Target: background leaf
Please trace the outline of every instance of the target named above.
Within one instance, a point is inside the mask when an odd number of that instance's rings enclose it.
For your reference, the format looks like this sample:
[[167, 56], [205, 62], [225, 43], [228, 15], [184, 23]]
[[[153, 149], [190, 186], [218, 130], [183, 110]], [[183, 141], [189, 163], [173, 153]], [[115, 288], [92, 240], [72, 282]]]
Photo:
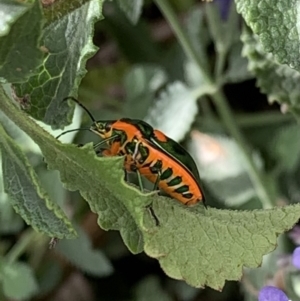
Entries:
[[276, 161], [280, 170], [293, 172], [298, 167], [300, 156], [300, 134], [298, 125], [292, 125], [290, 126], [286, 126], [281, 129], [273, 140], [273, 154], [276, 158]]
[[176, 141], [182, 140], [190, 128], [198, 111], [197, 106], [197, 97], [195, 93], [181, 82], [176, 82], [169, 85], [164, 92], [161, 93], [159, 98], [153, 107], [149, 111], [145, 120], [155, 128], [160, 130], [168, 136]]
[[61, 253], [71, 262], [76, 266], [81, 269], [88, 274], [101, 277], [111, 275], [113, 271], [113, 267], [107, 258], [101, 250], [93, 249], [89, 238], [81, 228], [77, 227], [76, 228], [78, 235], [78, 239], [68, 240], [63, 240], [59, 241], [56, 249]]
[[128, 1], [117, 0], [117, 2], [119, 6], [124, 12], [128, 19], [134, 24], [136, 24], [138, 21], [142, 12], [143, 0], [126, 0]]
[[149, 276], [145, 279], [144, 279], [137, 285], [135, 293], [136, 297], [136, 300], [143, 301], [154, 301], [158, 300], [163, 301], [171, 301], [172, 299], [167, 293], [165, 290], [163, 290], [159, 282], [159, 279], [154, 276]]
[[153, 39], [150, 33], [149, 29], [144, 22], [140, 22], [134, 26], [127, 18], [124, 18], [124, 13], [120, 9], [114, 2], [113, 2], [107, 2], [105, 6], [105, 24], [103, 24], [109, 33], [114, 36], [114, 40], [115, 40], [121, 53], [125, 56], [128, 61], [132, 63], [152, 63], [156, 64], [162, 61], [161, 51], [160, 46], [153, 42]]
[[161, 68], [155, 65], [139, 65], [132, 68], [125, 76], [124, 80], [124, 84], [126, 92], [126, 101], [124, 109], [126, 116], [130, 118], [143, 119], [146, 115], [149, 108], [154, 99], [155, 94], [159, 88], [161, 88], [167, 81], [167, 76], [165, 71]]
[[5, 35], [8, 34], [13, 23], [23, 14], [29, 9], [30, 9], [30, 5], [28, 5], [24, 3], [16, 2], [18, 1], [3, 0], [0, 4], [0, 11], [2, 15], [0, 22], [0, 37]]
[[28, 162], [25, 156], [20, 149], [14, 142], [5, 132], [2, 126], [0, 126], [0, 144], [2, 159], [3, 178], [5, 191], [9, 196], [13, 207], [22, 217], [30, 225], [37, 231], [45, 233], [51, 237], [64, 238], [74, 238], [75, 234], [75, 230], [72, 227], [70, 222], [58, 205], [48, 198], [46, 194], [40, 186], [38, 179], [33, 169]]
[[[29, 77], [35, 74], [36, 69], [41, 62], [44, 54], [39, 48], [43, 21], [42, 13], [39, 1], [35, 1], [29, 9], [24, 14], [24, 6], [21, 10], [20, 5], [16, 6], [13, 1], [9, 6], [6, 2], [0, 4], [0, 14], [7, 17], [1, 17], [4, 21], [2, 25], [2, 32], [8, 31], [7, 24], [5, 26], [5, 18], [14, 19], [22, 13], [23, 13], [11, 26], [9, 35], [3, 36], [0, 35], [0, 77], [4, 78], [9, 82], [24, 82]], [[6, 15], [6, 11], [11, 8], [14, 7], [11, 12], [11, 16]], [[0, 33], [1, 31], [1, 22], [0, 24]]]
[[[191, 132], [191, 141], [189, 145], [189, 149], [194, 158], [200, 172], [200, 176], [206, 186], [216, 198], [230, 206], [238, 206], [248, 201], [252, 198], [256, 196], [256, 194], [249, 176], [247, 172], [247, 166], [244, 158], [238, 146], [235, 141], [228, 137], [214, 134], [204, 133], [195, 130]], [[257, 168], [262, 169], [262, 161], [258, 154], [253, 151], [253, 158], [257, 165]]]
[[56, 287], [60, 285], [59, 284], [62, 280], [63, 276], [63, 272], [62, 268], [57, 261], [51, 259], [46, 261], [42, 268], [42, 271], [38, 274], [39, 294], [42, 295], [49, 293]]
[[86, 72], [85, 68], [86, 60], [95, 53], [96, 49], [92, 43], [91, 36], [94, 24], [101, 16], [101, 12], [103, 1], [91, 0], [62, 18], [46, 26], [43, 32], [42, 42], [44, 51], [47, 55], [43, 63], [39, 68], [38, 74], [30, 78], [28, 82], [20, 85], [15, 85], [16, 91], [18, 96], [30, 95], [30, 101], [31, 105], [28, 112], [31, 116], [48, 124], [55, 128], [61, 128], [70, 122], [68, 116], [70, 109], [67, 102], [61, 102], [66, 97], [72, 95], [76, 96], [75, 92], [82, 78]]
[[211, 41], [212, 39], [207, 30], [207, 25], [205, 22], [204, 14], [203, 10], [199, 7], [196, 7], [189, 11], [189, 16], [188, 14], [186, 29], [188, 37], [189, 37], [194, 49], [198, 55], [199, 60], [203, 61], [204, 66], [208, 67], [206, 60], [207, 55], [205, 50], [208, 45]]
[[299, 72], [286, 65], [280, 65], [274, 61], [274, 57], [270, 54], [266, 54], [263, 50], [261, 45], [255, 36], [250, 33], [249, 30], [245, 29], [241, 37], [243, 42], [244, 42], [243, 55], [247, 56], [249, 61], [248, 68], [256, 77], [258, 85], [263, 93], [266, 93], [270, 103], [276, 101], [284, 105], [282, 108], [284, 112], [289, 111], [299, 116], [300, 110], [300, 95], [298, 87], [300, 78]]
[[240, 54], [242, 54], [242, 51], [243, 45], [240, 40], [232, 45], [232, 47], [230, 50], [228, 60], [228, 68], [226, 71], [225, 75], [225, 79], [224, 81], [228, 83], [233, 83], [242, 82], [246, 80], [252, 79], [254, 77], [252, 73], [248, 69], [248, 60]]
[[1, 270], [1, 278], [3, 286], [3, 291], [6, 297], [15, 299], [19, 300], [23, 300], [29, 298], [33, 296], [38, 292], [38, 288], [36, 280], [33, 272], [30, 266], [26, 264], [19, 262], [13, 263], [3, 263]]
[[[19, 232], [23, 227], [24, 224], [22, 219], [20, 217], [13, 209], [10, 202], [8, 195], [4, 192], [4, 188], [1, 180], [0, 185], [0, 233], [3, 234], [10, 234]], [[1, 174], [1, 179], [2, 177], [2, 172]]]

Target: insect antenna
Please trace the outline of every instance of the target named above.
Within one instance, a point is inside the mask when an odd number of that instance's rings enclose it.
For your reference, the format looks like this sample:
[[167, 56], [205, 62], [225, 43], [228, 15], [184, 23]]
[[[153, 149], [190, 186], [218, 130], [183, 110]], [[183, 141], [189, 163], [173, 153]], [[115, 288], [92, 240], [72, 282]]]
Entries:
[[[84, 110], [89, 116], [93, 122], [94, 123], [96, 123], [96, 121], [95, 119], [88, 109], [81, 103], [75, 98], [71, 96], [65, 98], [61, 101], [71, 100], [78, 104], [80, 107], [84, 109]], [[63, 135], [71, 132], [78, 131], [90, 131], [90, 128], [76, 128], [78, 129], [73, 129], [65, 131], [60, 134], [56, 137], [56, 139], [60, 138]]]
[[73, 129], [65, 131], [58, 135], [56, 138], [57, 139], [64, 135], [64, 134], [76, 131], [83, 131], [81, 130], [85, 131], [83, 130], [90, 131], [90, 129], [88, 128], [76, 128], [78, 129]]
[[74, 101], [76, 103], [86, 111], [86, 112], [94, 123], [96, 123], [96, 120], [95, 119], [88, 109], [81, 103], [75, 98], [71, 96], [64, 98], [63, 101], [70, 100]]

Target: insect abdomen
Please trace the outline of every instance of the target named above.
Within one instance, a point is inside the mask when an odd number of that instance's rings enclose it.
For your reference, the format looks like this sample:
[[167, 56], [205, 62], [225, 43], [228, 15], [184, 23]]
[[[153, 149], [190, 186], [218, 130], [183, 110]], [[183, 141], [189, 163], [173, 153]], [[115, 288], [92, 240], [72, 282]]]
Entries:
[[[149, 147], [149, 155], [146, 160], [142, 164], [136, 163], [137, 168], [143, 176], [153, 183], [155, 183], [160, 171], [160, 179], [158, 185], [158, 187], [172, 197], [176, 199], [184, 204], [190, 205], [195, 204], [203, 200], [203, 195], [200, 189], [198, 184], [193, 177], [189, 171], [181, 166], [175, 161], [168, 157], [164, 154], [153, 148]], [[159, 162], [161, 166], [159, 171], [155, 168], [158, 164]], [[141, 147], [147, 147], [146, 145]]]

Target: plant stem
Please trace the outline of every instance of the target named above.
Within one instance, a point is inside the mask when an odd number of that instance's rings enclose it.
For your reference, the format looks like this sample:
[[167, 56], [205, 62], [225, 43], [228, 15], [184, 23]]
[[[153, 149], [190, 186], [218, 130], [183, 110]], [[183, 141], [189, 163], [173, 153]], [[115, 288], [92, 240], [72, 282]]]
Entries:
[[262, 204], [264, 209], [271, 208], [275, 205], [273, 199], [264, 184], [263, 177], [256, 167], [252, 158], [251, 152], [249, 148], [245, 139], [239, 129], [237, 125], [234, 117], [230, 109], [222, 92], [219, 91], [213, 95], [213, 100], [216, 106], [218, 112], [223, 122], [232, 136], [236, 141], [244, 156], [247, 167], [248, 173]]
[[7, 254], [6, 257], [9, 263], [12, 263], [16, 261], [24, 252], [28, 246], [28, 245], [32, 244], [36, 236], [36, 232], [34, 230], [30, 229], [27, 230], [18, 241]]
[[224, 67], [225, 65], [227, 52], [224, 48], [223, 50], [219, 50], [217, 51], [217, 55], [215, 67], [215, 77], [218, 84], [220, 84], [222, 80], [222, 76]]
[[243, 114], [239, 114], [235, 116], [235, 119], [237, 123], [240, 127], [256, 127], [263, 126], [278, 125], [282, 123], [295, 122], [293, 116], [289, 114], [285, 114], [285, 115], [279, 112], [257, 112], [259, 113]]
[[[250, 150], [236, 123], [232, 112], [226, 101], [225, 97], [221, 91], [211, 92], [211, 96], [221, 118], [228, 131], [236, 141], [245, 158], [246, 164], [247, 162], [248, 173], [255, 188], [257, 194], [264, 208], [269, 208], [273, 207], [275, 201], [272, 197], [266, 186], [264, 185], [263, 176], [256, 167], [253, 161]], [[213, 86], [215, 83], [210, 73], [207, 71], [202, 62], [198, 57], [192, 45], [182, 27], [181, 27], [177, 17], [172, 7], [167, 0], [155, 0], [156, 3], [173, 29], [182, 47], [186, 54], [197, 66], [199, 70], [208, 84]]]
[[189, 41], [189, 39], [186, 34], [183, 30], [175, 13], [172, 7], [168, 1], [169, 0], [154, 0], [170, 24], [176, 35], [188, 58], [195, 63], [198, 67], [201, 66], [199, 69], [207, 83], [209, 85], [213, 83], [213, 82], [209, 74], [201, 60], [201, 59], [197, 54], [195, 50]]

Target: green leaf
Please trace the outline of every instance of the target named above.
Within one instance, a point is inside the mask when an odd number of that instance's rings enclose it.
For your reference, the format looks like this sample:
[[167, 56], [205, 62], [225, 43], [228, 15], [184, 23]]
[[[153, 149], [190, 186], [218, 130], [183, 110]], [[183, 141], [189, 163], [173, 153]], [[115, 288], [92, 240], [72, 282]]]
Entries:
[[23, 221], [18, 214], [16, 214], [11, 205], [8, 196], [4, 193], [2, 185], [2, 176], [1, 174], [0, 193], [0, 234], [11, 234], [19, 232], [23, 227], [24, 225]]
[[300, 70], [299, 49], [300, 46], [297, 25], [299, 21], [299, 16], [298, 12], [299, 8], [297, 0], [277, 1], [279, 0], [260, 0], [259, 2], [256, 0], [236, 0], [237, 10], [244, 18], [247, 24], [259, 38], [265, 52], [270, 52], [273, 54], [276, 61], [282, 64], [287, 64], [292, 68]]
[[37, 272], [37, 276], [39, 284], [39, 295], [45, 295], [50, 293], [56, 288], [60, 285], [59, 284], [63, 282], [63, 267], [60, 262], [53, 258], [47, 258], [47, 260], [42, 262], [44, 263], [42, 264]]
[[228, 68], [225, 73], [224, 76], [225, 77], [224, 82], [227, 83], [237, 83], [245, 81], [253, 78], [253, 76], [248, 69], [248, 60], [244, 57], [242, 55], [242, 48], [243, 46], [240, 40], [239, 42], [234, 43], [231, 48], [229, 53], [228, 62]]
[[88, 2], [90, 2], [90, 0], [71, 0], [67, 1], [50, 1], [47, 4], [45, 0], [43, 3], [43, 12], [48, 24], [52, 23], [56, 20], [62, 19], [62, 17], [67, 15], [74, 11], [75, 10], [80, 9], [80, 7], [84, 4]]
[[172, 280], [168, 281], [168, 291], [173, 291], [178, 300], [190, 301], [191, 300], [196, 300], [198, 294], [199, 296], [199, 290], [198, 288], [192, 287], [185, 282], [176, 280]]
[[[98, 107], [100, 98], [101, 100], [101, 110], [96, 110], [96, 116], [97, 120], [106, 115], [103, 111], [107, 111], [110, 107], [111, 113], [117, 114], [122, 108], [119, 101], [113, 97], [109, 91], [115, 87], [123, 84], [123, 78], [129, 67], [129, 63], [124, 60], [120, 60], [115, 63], [99, 67], [91, 68], [90, 67], [89, 71], [83, 79], [78, 92], [79, 98], [81, 102], [87, 105], [89, 104], [93, 105], [97, 104]], [[91, 110], [94, 107], [90, 107]], [[120, 119], [120, 116], [116, 117]], [[103, 117], [106, 119], [108, 117]]]
[[0, 4], [1, 19], [0, 20], [0, 37], [1, 37], [9, 33], [11, 27], [13, 23], [17, 21], [19, 17], [25, 13], [31, 6], [27, 4], [21, 3], [17, 1], [9, 0], [2, 0]]
[[147, 94], [154, 94], [160, 87], [166, 83], [167, 79], [167, 74], [163, 69], [156, 65], [152, 65], [137, 65], [130, 69], [126, 75], [124, 81], [125, 88], [126, 90], [127, 98], [131, 100], [136, 98], [141, 97]]
[[141, 233], [137, 227], [135, 221], [124, 205], [121, 200], [127, 198], [133, 201], [142, 194], [132, 187], [125, 190], [126, 185], [123, 180], [121, 185], [117, 185], [125, 175], [122, 170], [123, 162], [123, 158], [97, 158], [95, 161], [95, 153], [91, 145], [81, 148], [71, 145], [66, 145], [62, 144], [40, 128], [37, 124], [26, 116], [26, 114], [14, 107], [4, 94], [0, 88], [0, 109], [31, 137], [40, 147], [44, 156], [51, 169], [55, 169], [60, 171], [61, 181], [65, 184], [66, 188], [73, 191], [79, 190], [82, 196], [89, 202], [91, 209], [99, 215], [98, 223], [104, 229], [110, 229], [119, 230], [124, 241], [127, 246], [134, 254], [142, 251], [143, 241]]
[[[235, 19], [231, 14], [231, 18], [227, 18], [231, 23], [224, 22], [222, 19], [218, 3], [212, 3], [205, 6], [208, 26], [208, 29], [213, 40], [215, 45], [216, 51], [219, 52], [227, 51], [228, 50], [233, 39], [234, 33], [238, 32], [238, 18], [234, 15]], [[228, 3], [228, 6], [234, 5], [232, 3]], [[228, 26], [231, 25], [231, 28]]]
[[142, 12], [143, 0], [127, 0], [125, 1], [121, 0], [117, 0], [117, 3], [121, 9], [132, 23], [132, 24], [136, 24], [138, 21]]
[[300, 96], [299, 87], [300, 73], [286, 65], [280, 65], [275, 62], [273, 56], [264, 52], [261, 45], [255, 36], [250, 33], [249, 30], [245, 29], [241, 38], [244, 43], [243, 54], [248, 57], [249, 62], [248, 69], [256, 76], [258, 85], [263, 93], [267, 94], [270, 103], [276, 101], [284, 105], [282, 107], [284, 111], [289, 111], [299, 116], [300, 110]]
[[195, 89], [205, 81], [205, 79], [202, 72], [195, 63], [189, 60], [187, 60], [184, 64], [184, 76], [188, 86]]
[[67, 103], [61, 101], [66, 97], [70, 95], [75, 95], [78, 87], [82, 78], [86, 74], [85, 66], [87, 59], [95, 53], [96, 48], [92, 43], [93, 27], [95, 22], [100, 19], [103, 1], [94, 0], [85, 3], [79, 8], [48, 25], [43, 32], [43, 48], [47, 55], [43, 63], [40, 67], [37, 75], [32, 76], [27, 83], [16, 85], [16, 91], [18, 96], [29, 94], [31, 106], [28, 112], [31, 116], [48, 124], [55, 128], [61, 128], [69, 123], [68, 116], [70, 109]]
[[272, 151], [273, 149], [273, 154], [277, 160], [278, 167], [282, 170], [292, 172], [298, 167], [300, 156], [300, 136], [299, 125], [288, 125], [290, 126], [283, 127], [273, 139], [273, 144]]
[[126, 75], [124, 80], [124, 84], [126, 91], [125, 116], [136, 119], [143, 119], [146, 115], [149, 108], [154, 99], [155, 93], [160, 88], [165, 84], [167, 80], [167, 76], [164, 70], [157, 66], [153, 65], [140, 65], [132, 68]]
[[137, 286], [135, 290], [136, 300], [141, 301], [158, 301], [156, 300], [165, 301], [169, 301], [173, 300], [167, 293], [166, 291], [161, 288], [160, 282], [158, 278], [154, 276], [148, 276], [140, 282]]
[[[238, 206], [248, 201], [257, 194], [255, 192], [247, 171], [247, 163], [244, 157], [235, 141], [225, 136], [215, 135], [193, 131], [191, 134], [191, 141], [189, 145], [189, 150], [193, 157], [200, 173], [201, 180], [206, 184], [206, 186], [217, 199], [230, 206]], [[256, 162], [257, 168], [261, 169], [262, 165], [262, 160], [255, 151], [252, 154], [254, 162]]]
[[[11, 16], [8, 15], [6, 20], [12, 18], [13, 20], [20, 16], [11, 26], [9, 34], [0, 38], [0, 77], [4, 78], [9, 82], [24, 82], [26, 79], [34, 74], [35, 70], [41, 62], [44, 54], [39, 48], [40, 44], [40, 40], [43, 23], [42, 11], [40, 5], [40, 1], [34, 1], [33, 5], [24, 13], [25, 7], [16, 6], [14, 1], [10, 5], [5, 2], [0, 4], [0, 14], [6, 14], [7, 10], [13, 6], [16, 8], [11, 12]], [[7, 32], [7, 24], [2, 25], [2, 32]], [[1, 24], [0, 22], [0, 32], [1, 30]]]
[[187, 33], [195, 51], [199, 54], [199, 60], [202, 56], [202, 60], [203, 58], [206, 54], [206, 47], [211, 41], [211, 37], [208, 33], [207, 26], [205, 22], [204, 17], [203, 9], [200, 7], [193, 7], [189, 13], [187, 19]]
[[13, 207], [20, 216], [37, 231], [44, 233], [52, 237], [63, 238], [74, 238], [75, 234], [75, 231], [72, 227], [70, 222], [58, 205], [48, 198], [46, 194], [40, 186], [37, 176], [22, 151], [6, 133], [2, 126], [0, 124], [0, 146], [2, 157], [3, 180], [5, 191], [9, 196]]
[[[243, 289], [245, 296], [245, 301], [257, 301], [257, 295], [253, 296], [253, 291], [258, 291], [261, 289], [262, 285], [266, 280], [266, 279], [270, 279], [277, 274], [278, 275], [283, 275], [282, 273], [285, 271], [281, 270], [287, 268], [278, 263], [283, 254], [287, 254], [291, 251], [288, 247], [287, 238], [283, 236], [279, 236], [278, 241], [278, 246], [274, 252], [263, 257], [263, 260], [260, 269], [244, 269], [243, 281], [241, 281], [241, 288]], [[246, 284], [251, 284], [253, 290], [249, 290], [249, 286]], [[289, 298], [292, 298], [289, 293]]]
[[120, 50], [124, 55], [130, 62], [139, 63], [157, 63], [162, 61], [161, 50], [157, 44], [158, 43], [154, 43], [150, 33], [148, 24], [146, 24], [141, 20], [138, 24], [134, 25], [127, 19], [117, 5], [113, 2], [106, 2], [106, 7], [105, 22], [103, 25], [107, 30], [114, 38], [118, 44]]
[[113, 271], [113, 267], [107, 258], [101, 250], [93, 249], [90, 239], [82, 229], [78, 227], [76, 227], [77, 232], [79, 235], [77, 239], [71, 240], [60, 240], [57, 246], [57, 250], [61, 253], [72, 263], [80, 269], [85, 272], [91, 275], [102, 277], [110, 275]]
[[208, 26], [209, 31], [211, 36], [214, 41], [216, 50], [218, 52], [227, 52], [230, 48], [233, 42], [237, 40], [239, 35], [239, 17], [236, 10], [234, 1], [229, 1], [231, 2], [226, 3], [228, 10], [228, 17], [226, 21], [222, 19], [222, 15], [220, 12], [220, 8], [218, 3], [212, 3], [205, 6]]
[[210, 208], [206, 210], [199, 206], [194, 208], [175, 205], [173, 201], [167, 199], [163, 201], [155, 199], [152, 206], [154, 212], [160, 223], [159, 227], [155, 227], [155, 223], [151, 222], [153, 227], [145, 226], [147, 219], [144, 220], [145, 232], [144, 230], [145, 251], [149, 256], [157, 258], [166, 274], [175, 279], [183, 279], [192, 286], [199, 287], [207, 285], [215, 289], [222, 290], [225, 280], [239, 280], [242, 275], [242, 267], [246, 266], [251, 268], [258, 267], [262, 261], [262, 256], [274, 250], [277, 244], [276, 238], [278, 234], [291, 228], [299, 220], [300, 209], [299, 205], [294, 206], [278, 207], [268, 210], [239, 211], [221, 210]]
[[3, 286], [3, 291], [6, 297], [15, 299], [22, 300], [35, 296], [38, 291], [38, 286], [31, 267], [26, 264], [20, 262], [10, 263], [4, 263], [3, 261], [2, 265], [0, 275]]
[[176, 141], [182, 140], [189, 130], [196, 116], [198, 110], [197, 105], [197, 97], [196, 93], [181, 82], [175, 82], [167, 86], [166, 90], [161, 93], [159, 98], [154, 106], [149, 111], [145, 120], [155, 128], [159, 129], [168, 136]]
[[[130, 185], [124, 184], [123, 161], [121, 157], [106, 158], [96, 157], [91, 144], [79, 148], [73, 145], [63, 145], [43, 131], [30, 119], [10, 102], [0, 89], [0, 109], [39, 144], [50, 168], [60, 170], [61, 179], [69, 190], [79, 190], [81, 194], [88, 202], [92, 210], [99, 215], [98, 222], [102, 228], [119, 230], [125, 243], [132, 251], [137, 252], [145, 251], [150, 257], [157, 258], [165, 273], [174, 279], [183, 279], [192, 286], [199, 287], [206, 285], [221, 290], [226, 280], [238, 280], [242, 275], [243, 265], [252, 268], [259, 266], [262, 260], [262, 256], [274, 250], [276, 246], [277, 235], [289, 229], [300, 219], [300, 205], [281, 207], [268, 210], [240, 211], [223, 210], [210, 208], [206, 209], [201, 205], [189, 207], [180, 204], [172, 199], [158, 196], [154, 193], [145, 194]], [[148, 210], [151, 203], [152, 210]]]

